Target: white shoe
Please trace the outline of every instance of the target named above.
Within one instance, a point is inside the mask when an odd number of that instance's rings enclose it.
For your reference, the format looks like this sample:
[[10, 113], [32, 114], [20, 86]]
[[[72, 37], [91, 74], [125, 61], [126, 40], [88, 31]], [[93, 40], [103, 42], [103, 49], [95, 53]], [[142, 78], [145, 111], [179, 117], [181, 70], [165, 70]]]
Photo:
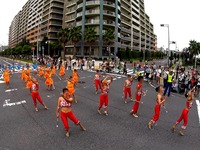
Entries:
[[133, 117], [138, 118], [138, 115], [137, 115], [133, 113], [133, 115], [132, 113]]
[[100, 115], [101, 113], [101, 111], [99, 109], [97, 110]]
[[127, 104], [127, 101], [125, 99], [124, 103]]

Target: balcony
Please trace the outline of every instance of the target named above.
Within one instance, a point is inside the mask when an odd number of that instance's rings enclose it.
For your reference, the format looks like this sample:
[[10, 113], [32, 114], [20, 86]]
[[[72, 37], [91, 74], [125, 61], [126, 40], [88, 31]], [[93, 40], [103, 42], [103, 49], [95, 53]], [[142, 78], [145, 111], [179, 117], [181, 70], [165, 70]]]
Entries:
[[64, 8], [64, 4], [62, 5], [54, 3], [52, 3], [51, 6], [54, 7], [60, 8]]
[[67, 8], [72, 6], [75, 5], [76, 5], [76, 0], [72, 0], [74, 1], [70, 1], [68, 2], [66, 8], [67, 6]]
[[87, 25], [90, 24], [99, 24], [99, 20], [96, 20], [92, 19], [90, 20], [86, 20], [85, 24]]
[[81, 12], [77, 13], [77, 18], [83, 15], [83, 14], [84, 13]]
[[127, 24], [125, 25], [131, 26], [131, 22], [125, 21], [127, 20], [122, 19], [122, 23]]
[[82, 25], [82, 21], [78, 21], [80, 22], [76, 22], [76, 26], [81, 26]]
[[112, 6], [110, 7], [115, 7], [115, 3], [107, 1], [105, 1], [104, 0], [103, 5]]
[[131, 29], [129, 29], [123, 27], [120, 29], [124, 32], [129, 33], [131, 32]]
[[133, 50], [140, 50], [139, 46], [133, 46]]
[[87, 10], [85, 13], [85, 15], [91, 15], [98, 14], [99, 15], [100, 14], [100, 10]]
[[115, 22], [110, 20], [103, 20], [103, 24], [106, 25], [110, 25], [115, 26]]
[[110, 11], [106, 10], [104, 10], [103, 13], [104, 14], [111, 16], [114, 16], [115, 18], [115, 12]]
[[133, 42], [136, 43], [140, 43], [139, 39], [133, 39]]
[[78, 5], [77, 4], [77, 9], [82, 8], [83, 7], [83, 3], [82, 3]]
[[124, 49], [128, 47], [128, 48], [132, 47], [128, 44], [121, 44], [121, 48], [125, 48]]
[[91, 5], [100, 5], [100, 0], [94, 0], [92, 1], [88, 1], [86, 2], [86, 6]]
[[125, 36], [121, 36], [121, 40], [126, 41], [132, 42], [131, 41], [131, 37]]

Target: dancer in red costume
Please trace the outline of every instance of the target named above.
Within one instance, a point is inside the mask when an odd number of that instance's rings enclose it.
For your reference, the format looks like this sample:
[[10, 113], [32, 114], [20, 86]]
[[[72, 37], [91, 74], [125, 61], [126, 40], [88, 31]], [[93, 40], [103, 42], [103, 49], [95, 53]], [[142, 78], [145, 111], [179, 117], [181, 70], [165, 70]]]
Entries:
[[80, 122], [73, 113], [71, 108], [73, 99], [71, 97], [70, 99], [70, 94], [67, 88], [64, 88], [63, 90], [63, 94], [59, 97], [58, 102], [58, 103], [56, 111], [56, 116], [58, 119], [59, 115], [59, 110], [60, 112], [60, 116], [62, 120], [64, 127], [66, 131], [66, 137], [69, 137], [69, 131], [68, 118], [74, 122], [74, 124], [79, 125], [82, 130], [85, 131], [86, 131], [86, 130]]
[[48, 109], [44, 102], [43, 102], [41, 98], [38, 89], [39, 91], [39, 84], [36, 78], [32, 78], [34, 79], [30, 79], [32, 80], [31, 93], [35, 108], [35, 111], [38, 112], [37, 103], [37, 101], [35, 100], [37, 100], [43, 105], [46, 110]]
[[166, 100], [164, 97], [162, 97], [164, 90], [165, 89], [161, 86], [159, 86], [156, 88], [156, 92], [158, 92], [156, 102], [156, 104], [154, 108], [155, 113], [153, 117], [148, 124], [149, 129], [151, 129], [153, 125], [154, 123], [155, 125], [155, 122], [159, 119], [161, 106], [163, 106]]
[[101, 75], [99, 71], [100, 70], [97, 70], [95, 75], [94, 78], [94, 82], [96, 90], [96, 94], [98, 94], [98, 89], [102, 90], [101, 89], [101, 83], [100, 79]]
[[98, 113], [101, 114], [101, 109], [104, 104], [104, 113], [107, 117], [108, 116], [108, 112], [107, 111], [108, 107], [108, 103], [109, 99], [108, 100], [109, 87], [111, 84], [113, 80], [113, 77], [111, 76], [106, 76], [102, 82], [102, 93], [100, 95], [100, 103], [98, 109]]
[[130, 99], [132, 100], [131, 86], [132, 86], [133, 79], [130, 74], [129, 76], [128, 74], [127, 78], [124, 83], [124, 102], [126, 105], [127, 101], [127, 97], [129, 94]]
[[186, 96], [187, 97], [186, 106], [182, 111], [182, 113], [180, 117], [173, 126], [172, 128], [172, 132], [174, 132], [177, 125], [183, 120], [183, 124], [179, 132], [179, 133], [182, 137], [184, 134], [184, 130], [185, 130], [188, 123], [188, 115], [189, 111], [192, 106], [192, 102], [193, 104], [195, 89], [196, 89], [195, 87], [191, 90], [190, 90]]
[[138, 82], [136, 87], [135, 98], [135, 102], [130, 113], [132, 116], [133, 114], [133, 117], [137, 118], [138, 117], [137, 112], [139, 108], [139, 105], [141, 98], [142, 95], [146, 93], [142, 90], [143, 76], [139, 76], [138, 78]]

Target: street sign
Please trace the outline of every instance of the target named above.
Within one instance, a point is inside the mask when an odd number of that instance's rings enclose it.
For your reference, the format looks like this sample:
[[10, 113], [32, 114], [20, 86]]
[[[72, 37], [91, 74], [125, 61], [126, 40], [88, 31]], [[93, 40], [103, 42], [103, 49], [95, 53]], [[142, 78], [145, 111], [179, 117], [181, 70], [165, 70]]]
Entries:
[[30, 48], [34, 51], [35, 49], [35, 47]]

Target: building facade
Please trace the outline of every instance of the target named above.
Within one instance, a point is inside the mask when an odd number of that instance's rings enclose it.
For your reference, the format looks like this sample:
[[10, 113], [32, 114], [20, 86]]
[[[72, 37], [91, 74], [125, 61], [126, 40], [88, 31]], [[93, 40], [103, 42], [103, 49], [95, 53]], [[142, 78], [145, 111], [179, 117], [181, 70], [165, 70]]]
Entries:
[[25, 38], [31, 43], [35, 43], [38, 41], [42, 41], [44, 37], [48, 37], [48, 42], [54, 42], [58, 40], [57, 33], [62, 27], [63, 10], [64, 6], [64, 0], [28, 0], [26, 4], [22, 7], [22, 9], [19, 13], [13, 20], [10, 26], [9, 31], [9, 47], [14, 47], [19, 43]]
[[[148, 50], [152, 51], [156, 49], [156, 35], [154, 34], [153, 25], [150, 21], [149, 16], [145, 13], [144, 2], [143, 0], [82, 0], [65, 0], [63, 22], [63, 28], [76, 26], [80, 26], [83, 34], [87, 26], [94, 27], [97, 34], [99, 38], [96, 42], [91, 45], [84, 42], [84, 35], [82, 35], [82, 41], [77, 44], [76, 51], [76, 56], [86, 56], [90, 55], [100, 58], [109, 56], [108, 47], [109, 47], [111, 55], [115, 56], [120, 49], [127, 49], [143, 51]], [[114, 44], [107, 46], [103, 40], [103, 35], [108, 29], [112, 29], [115, 34]], [[66, 54], [72, 54], [74, 45], [69, 42], [66, 46]], [[92, 52], [89, 52], [89, 47], [92, 46]]]

